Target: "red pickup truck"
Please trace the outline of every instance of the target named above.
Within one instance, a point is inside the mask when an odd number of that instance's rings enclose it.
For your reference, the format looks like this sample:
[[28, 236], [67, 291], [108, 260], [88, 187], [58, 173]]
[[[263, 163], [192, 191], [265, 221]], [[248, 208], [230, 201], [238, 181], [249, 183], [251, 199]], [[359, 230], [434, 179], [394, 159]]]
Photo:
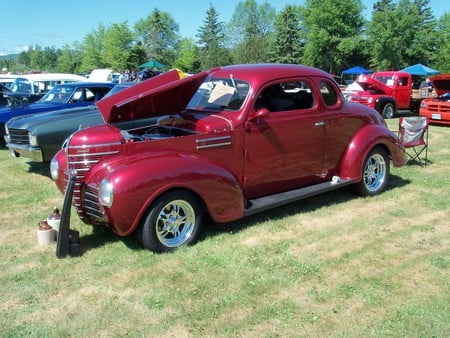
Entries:
[[375, 109], [386, 118], [391, 118], [399, 114], [405, 113], [418, 112], [420, 101], [420, 97], [416, 95], [413, 86], [413, 81], [412, 77], [409, 73], [400, 71], [385, 71], [381, 72], [377, 72], [371, 75], [360, 75], [355, 79], [356, 86], [351, 86], [347, 96], [348, 100], [361, 103]]
[[[97, 102], [106, 124], [76, 131], [51, 161], [51, 174], [60, 190], [66, 194], [62, 215], [69, 209], [72, 200], [80, 218], [88, 224], [108, 227], [121, 237], [136, 232], [144, 247], [158, 252], [169, 251], [196, 241], [206, 212], [214, 222], [228, 222], [324, 192], [351, 185], [362, 195], [374, 195], [383, 191], [388, 183], [391, 160], [396, 167], [405, 164], [404, 150], [396, 135], [388, 129], [382, 117], [370, 108], [347, 102], [332, 77], [319, 69], [296, 65], [261, 64], [220, 67], [180, 79], [171, 70]], [[152, 116], [160, 118], [156, 125], [121, 130], [113, 125], [118, 122], [138, 120]]]

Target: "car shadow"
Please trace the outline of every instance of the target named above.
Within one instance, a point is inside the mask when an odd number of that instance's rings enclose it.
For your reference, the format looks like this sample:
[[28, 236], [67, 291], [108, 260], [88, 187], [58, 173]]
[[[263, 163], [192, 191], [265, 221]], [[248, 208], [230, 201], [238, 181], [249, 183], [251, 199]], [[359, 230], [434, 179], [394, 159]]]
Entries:
[[[342, 204], [361, 197], [354, 193], [352, 185], [344, 188], [314, 196], [276, 208], [232, 222], [227, 223], [217, 224], [212, 221], [208, 222], [203, 230], [200, 241], [206, 238], [211, 237], [225, 233], [236, 233], [256, 225], [269, 219], [274, 221], [301, 213], [308, 213], [326, 207], [338, 204]], [[411, 183], [411, 181], [396, 175], [391, 174], [386, 191], [397, 189], [407, 185]]]
[[[87, 252], [94, 249], [103, 247], [116, 242], [120, 241], [132, 250], [139, 250], [143, 248], [138, 241], [136, 237], [132, 235], [125, 237], [118, 236], [109, 229], [98, 226], [94, 226], [91, 234], [84, 235], [80, 235], [79, 240], [79, 253], [71, 256], [83, 256]], [[71, 228], [71, 230], [78, 230], [75, 228]]]
[[29, 161], [28, 163], [27, 161], [28, 167], [28, 172], [38, 174], [46, 177], [51, 178], [50, 173], [50, 163], [48, 162], [39, 162]]
[[[341, 204], [359, 197], [352, 192], [352, 187], [345, 187], [345, 188], [307, 198], [303, 200], [295, 202], [232, 222], [226, 223], [216, 223], [207, 216], [205, 219], [204, 226], [199, 238], [200, 242], [206, 239], [225, 233], [233, 234], [255, 226], [262, 222], [269, 220], [277, 220], [300, 213], [311, 212], [332, 205]], [[119, 236], [115, 234], [109, 229], [101, 227], [93, 227], [93, 232], [87, 235], [80, 236], [80, 256], [90, 250], [104, 246], [121, 240], [126, 246], [132, 250], [145, 250], [134, 234], [124, 237]], [[391, 174], [391, 175], [386, 191], [397, 189], [410, 183], [410, 181]]]

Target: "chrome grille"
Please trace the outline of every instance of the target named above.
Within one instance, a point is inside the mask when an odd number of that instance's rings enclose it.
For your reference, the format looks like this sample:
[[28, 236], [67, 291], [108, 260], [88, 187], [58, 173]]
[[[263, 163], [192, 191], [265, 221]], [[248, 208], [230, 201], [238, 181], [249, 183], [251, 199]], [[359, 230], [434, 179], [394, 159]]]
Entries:
[[[98, 203], [98, 191], [95, 187], [84, 185], [85, 176], [90, 171], [92, 167], [105, 157], [118, 154], [120, 150], [119, 147], [121, 143], [117, 142], [118, 143], [95, 145], [88, 147], [73, 146], [69, 145], [66, 149], [66, 153], [68, 166], [68, 170], [76, 172], [75, 187], [74, 186], [73, 202], [78, 214], [81, 219], [85, 220], [87, 216], [101, 217], [103, 216]], [[68, 177], [66, 172], [65, 180], [68, 182]], [[83, 195], [83, 186], [85, 187], [84, 196]]]
[[92, 216], [97, 218], [101, 218], [103, 217], [103, 213], [101, 212], [100, 207], [98, 201], [98, 189], [95, 187], [88, 185], [87, 185], [85, 190], [84, 193], [84, 199], [83, 201], [84, 211], [87, 216]]
[[9, 141], [11, 144], [28, 145], [29, 143], [28, 131], [26, 129], [22, 129], [8, 128], [10, 141]]

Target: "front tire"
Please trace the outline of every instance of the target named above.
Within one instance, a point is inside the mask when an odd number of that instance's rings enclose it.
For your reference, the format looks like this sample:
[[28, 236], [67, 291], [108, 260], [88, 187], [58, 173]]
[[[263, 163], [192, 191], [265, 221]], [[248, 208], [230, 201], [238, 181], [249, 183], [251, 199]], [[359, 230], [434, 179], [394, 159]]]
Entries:
[[394, 117], [395, 115], [395, 109], [393, 104], [392, 103], [388, 103], [384, 106], [382, 114], [384, 116], [382, 117], [389, 119]]
[[373, 196], [379, 194], [384, 191], [388, 183], [390, 172], [390, 164], [388, 156], [385, 150], [380, 147], [373, 148], [365, 159], [363, 168], [361, 181], [356, 185], [357, 193], [362, 196]]
[[166, 193], [156, 199], [154, 203], [150, 206], [149, 211], [140, 227], [138, 234], [140, 240], [144, 247], [155, 252], [171, 252], [181, 246], [192, 244], [197, 240], [203, 220], [202, 209], [200, 204], [198, 198], [189, 192], [180, 190], [175, 190]]

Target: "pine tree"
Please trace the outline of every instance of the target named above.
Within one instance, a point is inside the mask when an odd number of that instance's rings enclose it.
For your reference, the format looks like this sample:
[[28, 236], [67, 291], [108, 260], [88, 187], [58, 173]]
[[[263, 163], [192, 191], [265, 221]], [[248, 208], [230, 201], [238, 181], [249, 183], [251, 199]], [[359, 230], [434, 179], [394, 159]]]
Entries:
[[276, 62], [293, 64], [300, 63], [302, 52], [302, 48], [301, 33], [299, 25], [300, 20], [298, 11], [294, 5], [287, 5], [280, 14], [276, 15], [274, 37], [271, 46], [271, 61]]
[[214, 6], [211, 3], [206, 15], [206, 17], [203, 22], [203, 26], [199, 28], [197, 37], [199, 38], [198, 43], [200, 47], [201, 59], [200, 58], [201, 69], [207, 69], [228, 64], [230, 60], [228, 52], [224, 47], [224, 40], [225, 36], [223, 23], [218, 21], [218, 14]]

